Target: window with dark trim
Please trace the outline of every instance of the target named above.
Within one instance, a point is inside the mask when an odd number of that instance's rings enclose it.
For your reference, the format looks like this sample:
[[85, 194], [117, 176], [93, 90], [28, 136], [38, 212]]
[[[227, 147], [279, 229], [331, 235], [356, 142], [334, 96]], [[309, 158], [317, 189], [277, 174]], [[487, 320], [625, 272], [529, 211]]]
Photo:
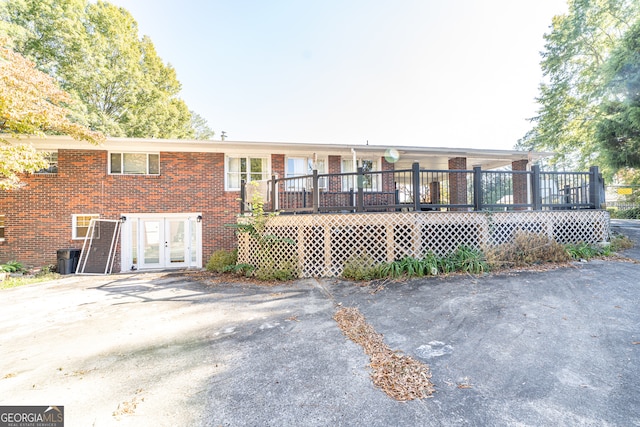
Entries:
[[109, 174], [116, 174], [149, 175], [160, 175], [160, 163], [159, 154], [155, 153], [118, 153], [112, 152], [109, 156]]

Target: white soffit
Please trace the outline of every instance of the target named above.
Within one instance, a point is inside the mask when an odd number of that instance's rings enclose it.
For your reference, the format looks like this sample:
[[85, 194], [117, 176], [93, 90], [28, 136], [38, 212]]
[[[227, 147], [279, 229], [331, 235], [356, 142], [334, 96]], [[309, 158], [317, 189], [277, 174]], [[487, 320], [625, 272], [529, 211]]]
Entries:
[[72, 149], [87, 150], [162, 152], [200, 152], [221, 153], [231, 155], [266, 155], [270, 154], [299, 155], [308, 155], [316, 154], [322, 156], [335, 155], [352, 157], [354, 149], [357, 158], [383, 157], [387, 149], [395, 149], [399, 155], [399, 166], [419, 162], [423, 168], [436, 169], [448, 169], [448, 159], [458, 157], [467, 157], [467, 170], [478, 164], [486, 169], [509, 165], [512, 161], [527, 159], [536, 161], [541, 158], [549, 157], [554, 153], [529, 152], [510, 150], [494, 150], [436, 147], [390, 146], [366, 145], [326, 144], [275, 142], [225, 141], [174, 140], [164, 139], [109, 138], [102, 144], [94, 145], [84, 141], [78, 141], [66, 136], [25, 136], [18, 139], [5, 135], [6, 139], [15, 143], [30, 143], [40, 150]]

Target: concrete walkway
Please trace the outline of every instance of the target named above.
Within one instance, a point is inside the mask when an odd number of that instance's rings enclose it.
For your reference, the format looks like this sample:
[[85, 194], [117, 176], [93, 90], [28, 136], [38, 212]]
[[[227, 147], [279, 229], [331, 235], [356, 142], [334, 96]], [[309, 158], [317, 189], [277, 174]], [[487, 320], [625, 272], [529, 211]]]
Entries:
[[[67, 426], [418, 426], [640, 426], [640, 263], [598, 260], [544, 272], [519, 272], [478, 277], [460, 276], [361, 286], [338, 280], [301, 280], [285, 286], [263, 287], [246, 284], [218, 284], [189, 280], [184, 275], [164, 273], [67, 278], [53, 282], [0, 291], [0, 405], [64, 405]], [[392, 400], [371, 384], [367, 358], [359, 346], [346, 339], [332, 318], [338, 306], [357, 306], [390, 347], [430, 364], [436, 391], [431, 399], [403, 403]], [[638, 223], [614, 223], [614, 230], [640, 238]], [[624, 254], [640, 260], [638, 246]]]

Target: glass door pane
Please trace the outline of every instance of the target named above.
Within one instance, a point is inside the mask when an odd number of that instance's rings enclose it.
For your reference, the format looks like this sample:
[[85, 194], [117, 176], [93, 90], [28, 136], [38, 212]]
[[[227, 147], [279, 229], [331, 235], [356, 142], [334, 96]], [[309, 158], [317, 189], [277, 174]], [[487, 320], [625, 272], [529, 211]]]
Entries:
[[164, 244], [161, 226], [164, 222], [161, 220], [142, 220], [142, 236], [143, 262], [148, 268], [151, 264], [161, 266], [162, 258], [161, 248], [164, 248]]
[[167, 247], [168, 251], [167, 258], [171, 266], [175, 266], [177, 264], [182, 264], [186, 263], [186, 259], [185, 255], [186, 251], [185, 227], [185, 220], [173, 220], [169, 219], [166, 221], [167, 239]]
[[131, 221], [131, 257], [133, 266], [137, 266], [138, 262], [138, 219]]
[[192, 266], [197, 264], [198, 244], [197, 238], [196, 221], [190, 220], [189, 222], [191, 246], [190, 255], [191, 256], [190, 261], [190, 265]]

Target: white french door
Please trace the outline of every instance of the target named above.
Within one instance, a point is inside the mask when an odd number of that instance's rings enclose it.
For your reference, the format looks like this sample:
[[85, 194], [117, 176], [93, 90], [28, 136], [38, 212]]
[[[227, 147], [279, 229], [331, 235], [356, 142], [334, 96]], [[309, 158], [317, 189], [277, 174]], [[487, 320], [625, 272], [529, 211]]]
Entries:
[[197, 220], [199, 214], [172, 214], [171, 216], [122, 214], [128, 219], [124, 222], [122, 244], [122, 271], [140, 269], [161, 269], [170, 268], [201, 267], [201, 225]]

